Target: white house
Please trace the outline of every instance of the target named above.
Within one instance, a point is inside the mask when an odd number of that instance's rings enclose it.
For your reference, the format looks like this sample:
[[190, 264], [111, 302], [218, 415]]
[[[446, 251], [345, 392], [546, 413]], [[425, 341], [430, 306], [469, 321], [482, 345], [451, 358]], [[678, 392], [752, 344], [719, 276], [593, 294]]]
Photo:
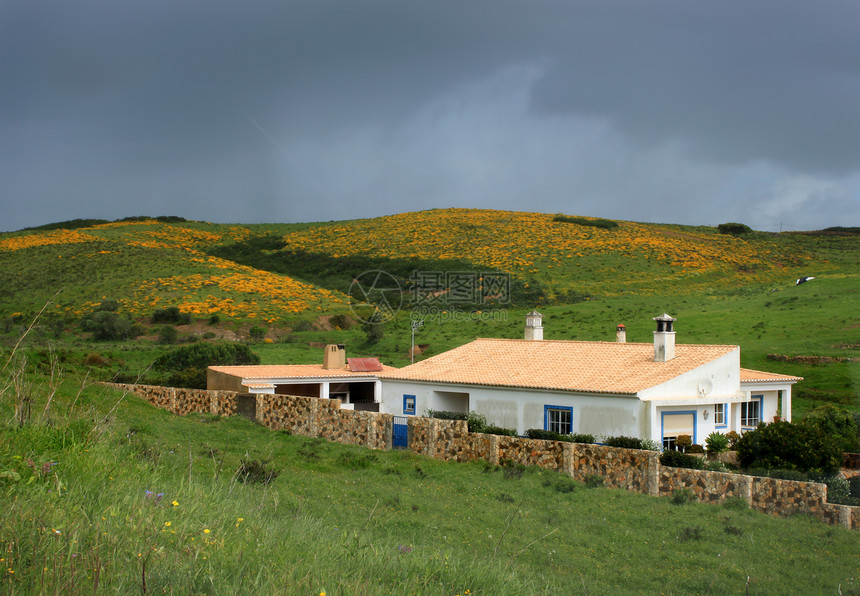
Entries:
[[[484, 415], [490, 423], [524, 432], [531, 427], [565, 433], [586, 433], [598, 436], [630, 436], [649, 438], [671, 449], [678, 435], [688, 434], [699, 444], [712, 432], [744, 431], [778, 416], [791, 420], [791, 386], [802, 378], [740, 368], [740, 348], [732, 345], [675, 345], [674, 319], [668, 315], [657, 317], [653, 343], [627, 343], [623, 326], [618, 326], [616, 342], [543, 340], [541, 317], [535, 310], [526, 316], [525, 339], [480, 339], [403, 368], [381, 367], [373, 371], [355, 372], [349, 368], [312, 365], [281, 367], [210, 367], [210, 388], [231, 389], [222, 380], [231, 376], [250, 392], [292, 393], [302, 385], [320, 388], [300, 395], [336, 397], [331, 385], [373, 383], [373, 399], [380, 411], [398, 415], [421, 415], [428, 410], [475, 411]], [[367, 392], [360, 401], [370, 401]]]

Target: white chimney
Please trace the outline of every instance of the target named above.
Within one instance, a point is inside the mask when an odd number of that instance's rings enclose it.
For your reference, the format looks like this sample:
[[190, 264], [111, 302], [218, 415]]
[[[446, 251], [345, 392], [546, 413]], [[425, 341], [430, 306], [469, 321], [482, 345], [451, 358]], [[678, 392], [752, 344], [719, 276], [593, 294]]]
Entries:
[[618, 324], [616, 331], [616, 343], [626, 343], [626, 329], [624, 324]]
[[534, 310], [526, 315], [525, 334], [525, 340], [543, 340], [542, 314]]
[[651, 319], [657, 322], [657, 328], [654, 332], [654, 362], [665, 362], [675, 358], [675, 333], [673, 329], [673, 324], [677, 319], [665, 313], [660, 316]]

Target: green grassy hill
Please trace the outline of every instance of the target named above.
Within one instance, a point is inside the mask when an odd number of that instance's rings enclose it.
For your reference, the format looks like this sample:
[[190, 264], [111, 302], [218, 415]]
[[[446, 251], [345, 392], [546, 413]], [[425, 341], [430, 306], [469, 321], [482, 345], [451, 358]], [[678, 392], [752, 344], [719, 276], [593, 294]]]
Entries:
[[[424, 358], [479, 336], [520, 337], [524, 313], [537, 306], [545, 315], [547, 338], [613, 339], [616, 323], [626, 324], [630, 341], [650, 341], [651, 317], [666, 311], [677, 317], [678, 342], [740, 344], [743, 365], [807, 377], [797, 388], [796, 412], [830, 400], [860, 410], [860, 329], [856, 315], [860, 297], [860, 238], [850, 230], [821, 233], [746, 234], [738, 237], [718, 233], [715, 228], [641, 223], [486, 210], [446, 209], [343, 222], [269, 225], [225, 225], [166, 218], [118, 221], [76, 220], [0, 236], [0, 269], [5, 275], [0, 291], [0, 339], [11, 347], [37, 312], [46, 307], [29, 339], [46, 346], [49, 341], [74, 361], [96, 353], [94, 375], [107, 377], [121, 370], [134, 376], [167, 348], [157, 343], [160, 325], [152, 325], [154, 311], [175, 306], [195, 320], [177, 328], [179, 341], [248, 340], [251, 327], [263, 328], [267, 342], [254, 346], [266, 362], [316, 362], [319, 342], [346, 342], [351, 354], [374, 355], [395, 366], [408, 363], [411, 316], [426, 319], [416, 338]], [[385, 270], [400, 284], [404, 303], [399, 314], [385, 324], [384, 337], [370, 344], [349, 304], [353, 278], [368, 270]], [[459, 272], [479, 278], [483, 275], [508, 276], [509, 291], [491, 298], [461, 299], [446, 285], [430, 313], [413, 305], [415, 270], [429, 275]], [[104, 300], [116, 300], [120, 309], [142, 325], [143, 336], [117, 344], [91, 342], [79, 326], [80, 319]], [[814, 281], [795, 287], [795, 278], [813, 274]]]

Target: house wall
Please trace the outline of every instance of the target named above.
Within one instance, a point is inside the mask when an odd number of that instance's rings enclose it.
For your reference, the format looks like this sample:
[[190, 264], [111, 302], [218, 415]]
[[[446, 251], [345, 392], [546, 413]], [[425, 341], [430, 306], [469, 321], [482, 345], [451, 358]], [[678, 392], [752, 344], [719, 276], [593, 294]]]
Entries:
[[214, 371], [211, 369], [207, 369], [207, 388], [210, 390], [217, 390], [241, 392], [243, 391], [242, 382], [242, 378], [227, 374], [222, 372]]
[[[825, 522], [849, 528], [860, 528], [860, 508], [828, 503], [826, 485], [661, 466], [657, 452], [481, 434], [468, 432], [466, 421], [440, 420], [414, 416], [408, 418], [408, 446], [413, 452], [444, 460], [459, 461], [483, 460], [493, 465], [525, 464], [558, 471], [580, 481], [599, 475], [607, 487], [624, 489], [656, 496], [669, 496], [679, 489], [688, 489], [698, 501], [717, 503], [733, 498], [743, 501], [756, 510], [775, 515], [807, 514]], [[289, 430], [294, 433], [377, 449], [392, 448], [393, 414], [342, 410], [339, 400], [280, 395], [256, 395], [256, 420], [269, 428]], [[236, 394], [229, 392], [112, 384], [116, 388], [134, 393], [153, 404], [180, 414], [196, 411], [227, 415], [236, 414]]]
[[[701, 382], [706, 381], [710, 384], [710, 388], [706, 396], [701, 400], [718, 398], [733, 398], [738, 396], [740, 391], [740, 348], [735, 350], [690, 371], [683, 373], [668, 381], [642, 391], [639, 394], [642, 399], [650, 400], [679, 397], [696, 398], [700, 397]], [[671, 361], [665, 364], [670, 365]]]
[[[383, 386], [381, 410], [390, 414], [403, 415], [403, 395], [414, 395], [416, 399], [416, 415], [423, 415], [429, 410], [452, 409], [456, 411], [474, 411], [484, 415], [491, 424], [513, 429], [523, 435], [528, 428], [544, 428], [544, 405], [573, 407], [572, 432], [592, 434], [596, 436], [645, 436], [647, 429], [643, 414], [645, 408], [638, 398], [630, 396], [606, 395], [588, 395], [571, 393], [520, 389], [386, 380]], [[454, 394], [468, 394], [468, 408], [454, 407], [445, 408], [445, 404], [457, 407], [461, 402], [452, 399]]]

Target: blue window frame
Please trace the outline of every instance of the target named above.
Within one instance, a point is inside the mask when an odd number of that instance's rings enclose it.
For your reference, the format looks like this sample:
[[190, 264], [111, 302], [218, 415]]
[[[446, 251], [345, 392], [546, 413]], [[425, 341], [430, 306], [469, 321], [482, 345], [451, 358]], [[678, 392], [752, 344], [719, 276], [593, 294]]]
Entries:
[[726, 411], [727, 411], [726, 404], [714, 404], [714, 422], [716, 428], [726, 428], [727, 424]]
[[666, 417], [676, 415], [692, 415], [693, 425], [691, 438], [694, 444], [697, 443], [697, 434], [698, 412], [694, 410], [687, 411], [669, 411], [661, 413], [661, 433], [663, 448], [665, 450], [674, 450], [676, 447], [676, 440], [678, 435], [667, 435], [665, 429]]
[[572, 434], [573, 407], [546, 405], [544, 407], [544, 430], [555, 432], [562, 434]]
[[403, 399], [403, 413], [406, 415], [414, 415], [416, 412], [416, 395], [408, 395], [404, 394]]

